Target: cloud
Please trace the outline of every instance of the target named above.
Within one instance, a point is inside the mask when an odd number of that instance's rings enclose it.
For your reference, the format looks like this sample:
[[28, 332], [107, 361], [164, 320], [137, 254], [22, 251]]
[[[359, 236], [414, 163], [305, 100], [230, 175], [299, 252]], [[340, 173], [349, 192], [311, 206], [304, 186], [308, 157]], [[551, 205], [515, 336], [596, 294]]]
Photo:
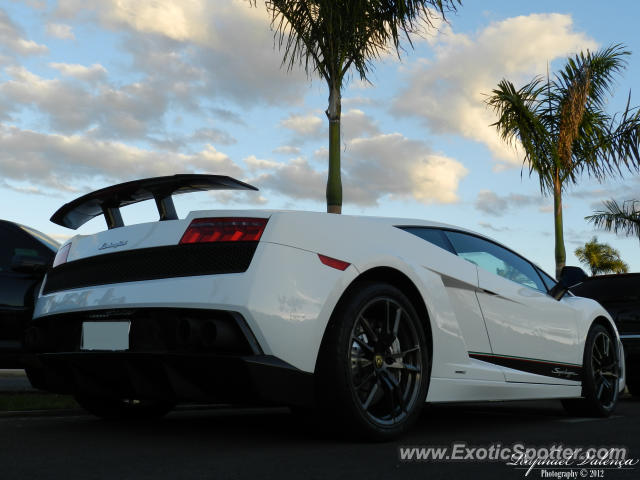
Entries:
[[[263, 205], [269, 201], [265, 197], [254, 191], [248, 191], [244, 190], [238, 191], [223, 191], [212, 191], [208, 194], [215, 199], [218, 203], [226, 205], [240, 204]], [[209, 207], [210, 202], [206, 202]]]
[[508, 227], [501, 227], [495, 226], [487, 222], [478, 222], [478, 225], [484, 228], [493, 232], [500, 233], [513, 230]]
[[[248, 182], [261, 188], [283, 194], [294, 199], [308, 199], [321, 201], [325, 197], [326, 176], [325, 172], [315, 170], [303, 157], [297, 157], [286, 163], [280, 163], [264, 161], [252, 161], [250, 168], [256, 171], [265, 171]], [[244, 163], [249, 163], [247, 158]]]
[[62, 75], [89, 82], [95, 82], [106, 78], [107, 70], [102, 65], [95, 63], [88, 67], [83, 65], [51, 62], [49, 66], [54, 69], [58, 70]]
[[341, 123], [341, 135], [343, 140], [350, 140], [358, 137], [375, 135], [381, 132], [380, 131], [376, 123], [367, 115], [362, 110], [356, 109], [352, 109], [342, 114]]
[[75, 235], [73, 233], [69, 234], [57, 233], [48, 233], [47, 235], [57, 241], [61, 244], [62, 244]]
[[501, 196], [490, 190], [483, 190], [478, 193], [475, 204], [475, 208], [491, 216], [502, 216], [512, 209], [530, 206], [537, 206], [541, 209], [547, 206], [548, 201], [545, 197], [510, 193], [504, 196]]
[[487, 96], [502, 78], [508, 78], [518, 84], [546, 71], [547, 63], [586, 48], [594, 49], [598, 45], [584, 33], [575, 32], [571, 15], [555, 14], [533, 14], [526, 16], [520, 16], [493, 23], [474, 35], [456, 34], [449, 28], [443, 28], [440, 33], [429, 39], [436, 56], [431, 60], [420, 59], [409, 68], [408, 84], [394, 100], [392, 111], [395, 115], [420, 117], [433, 132], [458, 134], [485, 144], [490, 150], [496, 160], [508, 165], [522, 165], [522, 159], [498, 137], [494, 127], [489, 126], [496, 120], [494, 114], [488, 110], [484, 102]]
[[341, 101], [343, 107], [347, 107], [351, 108], [371, 105], [375, 102], [369, 97], [357, 96], [355, 97], [343, 97]]
[[314, 160], [319, 161], [327, 161], [328, 159], [329, 151], [327, 147], [321, 147], [315, 150], [314, 149], [313, 156]]
[[278, 104], [301, 104], [309, 81], [301, 68], [295, 68], [288, 73], [281, 65], [282, 57], [274, 43], [273, 33], [270, 28], [270, 18], [264, 6], [251, 7], [249, 2], [242, 0], [221, 1], [217, 0], [157, 0], [150, 2], [135, 0], [59, 0], [55, 15], [61, 18], [78, 18], [94, 20], [103, 27], [123, 33], [128, 37], [122, 47], [133, 56], [133, 67], [149, 75], [175, 75], [183, 70], [175, 67], [176, 62], [200, 74], [202, 82], [197, 93], [206, 92], [208, 97], [230, 98], [245, 106], [257, 103]]
[[31, 185], [45, 187], [50, 190], [58, 190], [75, 191], [82, 190], [84, 185], [98, 181], [109, 184], [139, 178], [180, 173], [211, 173], [229, 175], [238, 178], [244, 178], [244, 171], [225, 154], [217, 150], [211, 144], [195, 154], [180, 154], [143, 149], [118, 142], [98, 140], [78, 135], [47, 134], [5, 125], [0, 125], [0, 175], [3, 179], [18, 182], [26, 182]]
[[432, 152], [428, 146], [422, 142], [409, 139], [398, 133], [377, 135], [370, 138], [361, 138], [353, 140], [347, 147], [344, 164], [350, 178], [349, 182], [362, 203], [376, 203], [378, 198], [388, 193], [391, 200], [412, 198], [423, 203], [454, 203], [458, 201], [457, 190], [460, 181], [467, 175], [468, 171], [460, 162], [445, 156]]
[[[295, 133], [290, 143], [299, 144], [311, 140], [328, 137], [328, 123], [326, 118], [313, 114], [300, 115], [292, 114], [280, 122], [280, 126], [289, 130]], [[363, 111], [358, 109], [350, 109], [342, 113], [340, 125], [341, 131], [341, 142], [348, 142], [356, 138], [375, 135], [381, 132], [375, 121]]]
[[273, 154], [274, 153], [286, 155], [296, 155], [300, 154], [301, 150], [299, 147], [292, 146], [288, 145], [282, 145], [273, 150]]
[[4, 49], [11, 53], [23, 56], [44, 54], [48, 52], [48, 48], [44, 45], [39, 44], [31, 40], [24, 38], [24, 31], [18, 25], [14, 23], [6, 12], [0, 8], [0, 47], [4, 47]]
[[[460, 182], [468, 172], [462, 164], [455, 160], [433, 152], [422, 142], [409, 139], [398, 133], [390, 134], [380, 134], [367, 138], [358, 138], [348, 142], [342, 158], [343, 200], [345, 205], [352, 204], [367, 206], [376, 205], [383, 197], [392, 200], [416, 200], [422, 203], [453, 203], [458, 201], [457, 190]], [[323, 200], [325, 196], [326, 170], [318, 170], [303, 157], [297, 157], [286, 163], [281, 163], [253, 158], [244, 160], [250, 170], [257, 173], [251, 182], [262, 188], [280, 193], [295, 199]]]
[[197, 0], [183, 0], [179, 2], [172, 0], [156, 0], [152, 2], [143, 2], [135, 0], [58, 0], [58, 14], [64, 17], [73, 17], [78, 12], [85, 10], [93, 10], [102, 23], [111, 27], [117, 27], [125, 25], [134, 30], [146, 33], [160, 34], [178, 41], [189, 41], [206, 44], [216, 38], [215, 32], [210, 32], [205, 28], [206, 24], [202, 21], [209, 13], [207, 6], [216, 11], [214, 3]]
[[293, 132], [299, 136], [309, 138], [318, 137], [323, 133], [324, 127], [324, 122], [319, 116], [311, 114], [309, 115], [293, 115], [293, 114], [280, 122], [281, 126]]
[[582, 246], [594, 236], [593, 230], [578, 230], [571, 228], [567, 228], [564, 232], [564, 236], [567, 242], [575, 246]]
[[202, 128], [195, 131], [188, 139], [188, 143], [195, 142], [209, 142], [217, 144], [228, 145], [234, 144], [238, 141], [236, 139], [226, 132], [216, 128]]
[[60, 39], [65, 40], [75, 40], [75, 36], [71, 26], [66, 24], [56, 23], [48, 23], [46, 26], [46, 33], [50, 36]]
[[149, 141], [156, 147], [164, 150], [177, 151], [185, 151], [192, 150], [194, 146], [198, 147], [203, 144], [207, 144], [230, 145], [234, 144], [238, 141], [228, 133], [222, 130], [215, 128], [200, 128], [191, 134], [186, 136], [174, 137], [168, 135], [164, 135], [158, 138], [154, 136], [148, 137]]
[[215, 117], [221, 120], [241, 125], [246, 125], [246, 123], [239, 114], [230, 110], [222, 108], [217, 107], [209, 108], [209, 112]]
[[[105, 83], [91, 89], [65, 78], [47, 79], [34, 74], [23, 67], [9, 66], [4, 70], [10, 79], [0, 84], [0, 101], [5, 107], [5, 112], [9, 114], [20, 112], [26, 106], [32, 107], [44, 115], [53, 130], [63, 133], [74, 133], [84, 131], [90, 128], [92, 136], [106, 138], [143, 138], [155, 127], [159, 126], [171, 100], [166, 91], [151, 81], [127, 84], [117, 88]], [[55, 67], [65, 75], [88, 79], [93, 77], [97, 82], [102, 70], [100, 66], [85, 67], [77, 65], [55, 64]]]

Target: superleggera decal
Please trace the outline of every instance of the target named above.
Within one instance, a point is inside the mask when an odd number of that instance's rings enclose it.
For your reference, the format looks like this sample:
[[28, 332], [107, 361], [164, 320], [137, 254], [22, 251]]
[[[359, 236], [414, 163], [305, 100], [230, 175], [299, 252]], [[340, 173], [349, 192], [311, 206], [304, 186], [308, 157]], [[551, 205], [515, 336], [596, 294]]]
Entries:
[[470, 357], [479, 360], [517, 370], [540, 375], [576, 381], [582, 380], [582, 366], [580, 365], [538, 359], [477, 352], [468, 352]]

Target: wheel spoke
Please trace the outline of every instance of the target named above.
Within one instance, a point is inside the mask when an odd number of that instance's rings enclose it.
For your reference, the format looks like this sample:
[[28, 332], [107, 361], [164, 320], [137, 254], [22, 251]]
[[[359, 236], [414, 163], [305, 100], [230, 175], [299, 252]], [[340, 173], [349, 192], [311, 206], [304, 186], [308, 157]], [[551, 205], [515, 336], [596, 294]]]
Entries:
[[384, 392], [389, 401], [391, 409], [390, 414], [395, 423], [396, 411], [396, 397], [395, 393], [396, 385], [392, 380], [390, 376], [385, 372], [381, 372], [380, 379], [382, 383]]
[[386, 311], [385, 320], [386, 326], [385, 333], [391, 333], [390, 326], [390, 301], [386, 299]]
[[610, 343], [609, 337], [604, 335], [602, 336], [603, 340], [603, 349], [604, 355], [605, 357], [609, 357]]
[[[387, 380], [387, 384], [390, 388], [389, 392], [402, 411], [406, 413], [407, 411], [403, 396], [400, 387], [400, 385], [393, 375], [389, 374], [389, 372], [385, 372], [383, 377]], [[394, 409], [395, 412], [395, 406]]]
[[375, 353], [374, 352], [374, 349], [363, 340], [358, 337], [354, 336], [353, 338], [352, 336], [352, 341], [356, 342], [358, 345], [371, 354]]
[[603, 359], [603, 355], [602, 354], [598, 348], [598, 347], [595, 341], [594, 344], [594, 354], [596, 354], [598, 355], [598, 359], [602, 360]]
[[604, 383], [602, 380], [600, 383], [599, 381], [599, 386], [596, 395], [599, 400], [601, 398], [604, 387]]
[[398, 358], [398, 357], [403, 358], [410, 353], [417, 352], [421, 351], [419, 346], [415, 346], [415, 347], [400, 352], [387, 354], [389, 357]]
[[375, 377], [375, 372], [372, 372], [364, 378], [359, 384], [354, 387], [358, 390], [360, 389], [373, 378]]
[[403, 312], [401, 308], [398, 308], [397, 312], [396, 313], [394, 324], [392, 332], [394, 339], [398, 337], [398, 331], [401, 317]]
[[392, 363], [387, 365], [387, 368], [406, 370], [413, 373], [420, 373], [420, 368], [414, 365], [398, 361], [397, 360]]
[[366, 318], [365, 318], [361, 315], [359, 318], [361, 324], [366, 334], [371, 340], [374, 343], [378, 341], [378, 336], [375, 332]]
[[370, 359], [363, 355], [352, 355], [352, 363], [358, 364], [356, 365], [361, 368], [365, 368], [372, 365], [373, 363]]
[[367, 398], [363, 404], [363, 409], [366, 411], [369, 407], [375, 396], [378, 390], [378, 383], [376, 382], [372, 388]]

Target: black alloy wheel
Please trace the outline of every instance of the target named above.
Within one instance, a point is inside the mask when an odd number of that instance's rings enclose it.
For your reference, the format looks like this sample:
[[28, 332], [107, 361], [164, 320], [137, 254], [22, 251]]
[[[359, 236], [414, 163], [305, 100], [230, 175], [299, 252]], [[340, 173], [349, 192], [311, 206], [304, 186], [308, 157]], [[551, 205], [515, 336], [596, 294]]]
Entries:
[[583, 364], [582, 394], [583, 398], [563, 400], [563, 404], [569, 414], [602, 417], [609, 416], [616, 407], [619, 395], [620, 359], [616, 338], [603, 326], [595, 323], [590, 330], [585, 343], [585, 350]]
[[359, 435], [370, 439], [381, 440], [390, 439], [405, 431], [417, 418], [426, 398], [430, 372], [430, 353], [423, 326], [414, 306], [400, 290], [388, 284], [367, 282], [362, 284], [336, 311], [327, 330], [320, 359], [319, 375], [324, 384], [320, 386], [320, 394], [333, 383], [333, 396], [324, 396], [322, 405], [330, 407], [334, 417], [344, 420], [343, 424]]

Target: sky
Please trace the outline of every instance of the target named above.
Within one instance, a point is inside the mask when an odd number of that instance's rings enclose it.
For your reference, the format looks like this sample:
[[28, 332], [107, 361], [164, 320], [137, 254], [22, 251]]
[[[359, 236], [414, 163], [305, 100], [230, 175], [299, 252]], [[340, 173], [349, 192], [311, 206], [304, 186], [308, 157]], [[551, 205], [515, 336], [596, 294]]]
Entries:
[[[76, 233], [48, 221], [58, 206], [94, 189], [139, 178], [180, 173], [205, 173], [229, 175], [257, 186], [261, 191], [200, 193], [175, 197], [180, 217], [192, 210], [264, 208], [324, 211], [328, 139], [326, 83], [299, 68], [284, 68], [263, 1], [252, 8], [246, 0], [0, 0], [0, 218], [23, 223], [62, 240]], [[541, 195], [537, 177], [522, 169], [522, 155], [502, 142], [491, 125], [496, 117], [485, 105], [485, 98], [503, 77], [520, 86], [550, 68], [552, 74], [578, 51], [622, 43], [633, 53], [608, 105], [611, 113], [623, 108], [631, 90], [631, 104], [640, 105], [640, 92], [631, 88], [640, 83], [640, 35], [636, 32], [640, 3], [615, 2], [602, 9], [602, 2], [580, 0], [521, 2], [492, 0], [466, 0], [458, 11], [408, 43], [400, 57], [391, 53], [374, 62], [369, 84], [352, 74], [343, 90], [342, 138], [343, 214], [420, 218], [453, 224], [488, 235], [530, 258], [550, 273], [554, 272], [552, 199]], [[566, 191], [564, 214], [567, 264], [578, 265], [573, 250], [595, 236], [617, 249], [633, 271], [640, 271], [640, 241], [594, 230], [584, 219], [608, 199], [640, 199], [640, 175], [628, 173], [602, 184], [585, 177]], [[157, 220], [152, 201], [123, 208], [125, 224]], [[87, 234], [105, 229], [103, 218], [93, 219], [76, 232]]]

